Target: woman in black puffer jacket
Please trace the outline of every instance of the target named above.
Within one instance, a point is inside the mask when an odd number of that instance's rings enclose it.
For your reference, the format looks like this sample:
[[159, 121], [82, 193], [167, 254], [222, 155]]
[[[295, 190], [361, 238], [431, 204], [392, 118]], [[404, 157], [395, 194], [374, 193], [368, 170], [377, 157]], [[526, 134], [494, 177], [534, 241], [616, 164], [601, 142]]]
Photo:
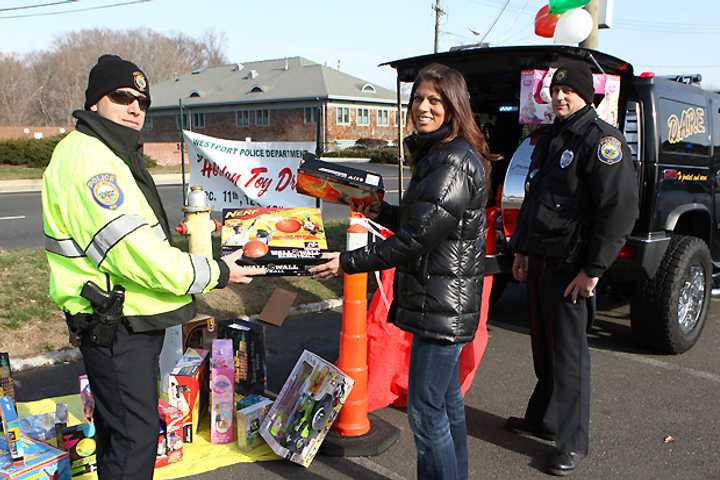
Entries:
[[466, 83], [460, 73], [444, 65], [432, 64], [420, 71], [412, 87], [409, 119], [416, 132], [405, 143], [414, 161], [412, 178], [398, 208], [384, 203], [365, 213], [394, 231], [395, 235], [385, 240], [354, 251], [328, 254], [329, 262], [311, 269], [316, 278], [325, 278], [342, 273], [366, 272], [396, 267], [393, 303], [389, 317], [400, 328], [414, 333], [409, 374], [408, 413], [417, 449], [417, 478], [450, 479], [467, 479], [467, 452], [465, 418], [458, 376], [458, 360], [463, 344], [473, 339], [480, 317], [485, 247], [485, 211], [489, 152], [485, 139], [473, 120]]

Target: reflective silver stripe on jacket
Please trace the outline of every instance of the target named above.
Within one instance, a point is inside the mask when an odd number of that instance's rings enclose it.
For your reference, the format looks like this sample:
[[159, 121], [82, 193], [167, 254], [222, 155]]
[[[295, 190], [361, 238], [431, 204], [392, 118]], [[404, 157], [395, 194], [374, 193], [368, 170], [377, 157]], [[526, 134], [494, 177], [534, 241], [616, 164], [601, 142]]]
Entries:
[[50, 252], [63, 256], [73, 258], [84, 257], [85, 253], [80, 247], [72, 238], [62, 239], [56, 239], [46, 236], [45, 237], [45, 249]]
[[151, 229], [156, 236], [162, 240], [166, 240], [167, 238], [164, 232], [160, 223], [157, 224], [151, 227]]
[[121, 215], [110, 222], [97, 232], [86, 250], [86, 254], [98, 267], [102, 262], [111, 248], [119, 242], [124, 237], [141, 227], [148, 224], [144, 218], [138, 215]]
[[211, 270], [209, 262], [206, 257], [197, 255], [189, 255], [194, 272], [194, 278], [192, 283], [189, 288], [187, 293], [192, 294], [197, 294], [202, 293], [209, 284], [211, 279]]

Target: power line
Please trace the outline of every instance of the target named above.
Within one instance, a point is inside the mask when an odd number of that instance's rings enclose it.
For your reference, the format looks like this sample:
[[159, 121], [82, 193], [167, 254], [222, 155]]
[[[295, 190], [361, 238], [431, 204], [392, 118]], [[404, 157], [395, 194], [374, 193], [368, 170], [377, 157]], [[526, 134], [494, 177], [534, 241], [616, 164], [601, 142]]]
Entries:
[[502, 8], [492, 24], [491, 25], [483, 37], [481, 38], [480, 43], [483, 43], [495, 26], [500, 19], [510, 3], [511, 0], [506, 0], [505, 4]]
[[76, 2], [80, 0], [59, 0], [61, 1], [49, 2], [51, 3], [36, 4], [24, 6], [8, 7], [4, 8], [0, 8], [0, 12], [19, 10], [24, 10], [41, 7], [51, 6], [69, 3]]
[[134, 0], [125, 2], [97, 6], [77, 9], [66, 10], [55, 12], [49, 12], [29, 14], [6, 16], [0, 16], [0, 20], [6, 19], [27, 18], [31, 17], [50, 16], [87, 11], [111, 8], [136, 4], [148, 2], [152, 0]]

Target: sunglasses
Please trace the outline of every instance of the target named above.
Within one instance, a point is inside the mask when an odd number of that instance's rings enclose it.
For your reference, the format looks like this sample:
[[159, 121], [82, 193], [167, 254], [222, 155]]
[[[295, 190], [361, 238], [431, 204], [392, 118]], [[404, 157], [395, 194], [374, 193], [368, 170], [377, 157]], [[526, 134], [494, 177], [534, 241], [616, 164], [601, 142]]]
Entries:
[[131, 93], [126, 91], [118, 90], [119, 91], [114, 91], [108, 94], [109, 98], [113, 103], [121, 105], [128, 105], [132, 104], [137, 99], [140, 110], [145, 111], [149, 108], [150, 101], [147, 97], [141, 96], [136, 96]]

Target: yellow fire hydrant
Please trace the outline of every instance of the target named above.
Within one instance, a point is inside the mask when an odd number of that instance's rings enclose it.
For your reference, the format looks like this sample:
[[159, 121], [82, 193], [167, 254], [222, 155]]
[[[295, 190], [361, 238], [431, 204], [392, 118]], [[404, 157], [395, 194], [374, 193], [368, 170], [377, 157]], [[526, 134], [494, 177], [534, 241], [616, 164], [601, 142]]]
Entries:
[[195, 255], [201, 255], [209, 258], [213, 258], [211, 235], [214, 231], [221, 229], [220, 223], [210, 218], [211, 207], [206, 194], [201, 186], [197, 185], [193, 185], [190, 189], [187, 205], [181, 208], [185, 213], [184, 221], [175, 229], [180, 234], [189, 236], [189, 252]]

